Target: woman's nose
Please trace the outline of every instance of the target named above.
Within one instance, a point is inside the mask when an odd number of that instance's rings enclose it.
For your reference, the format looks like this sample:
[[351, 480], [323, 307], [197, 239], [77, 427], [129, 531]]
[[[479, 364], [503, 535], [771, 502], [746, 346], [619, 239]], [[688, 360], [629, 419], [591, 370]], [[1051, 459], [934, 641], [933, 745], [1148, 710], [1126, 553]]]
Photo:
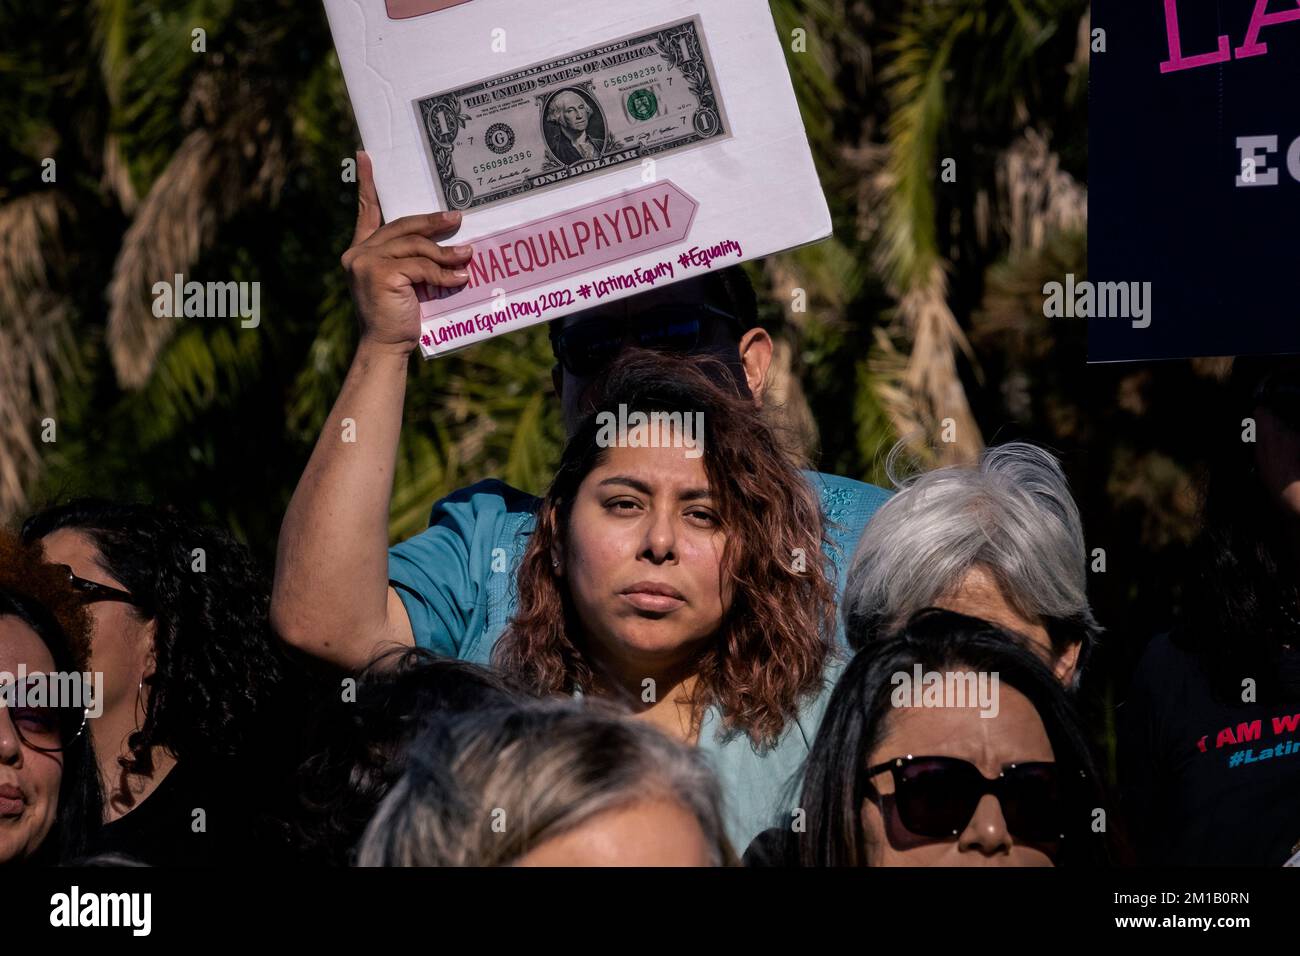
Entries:
[[8, 707], [0, 703], [0, 763], [13, 764], [21, 762], [22, 743], [18, 735], [16, 727], [10, 716]]
[[643, 555], [657, 562], [662, 562], [675, 558], [675, 526], [671, 516], [660, 512], [651, 512], [647, 522], [643, 547]]
[[959, 849], [963, 852], [977, 852], [986, 855], [992, 855], [1009, 853], [1011, 848], [1011, 839], [1000, 803], [993, 794], [985, 794], [980, 801], [971, 819], [959, 837]]

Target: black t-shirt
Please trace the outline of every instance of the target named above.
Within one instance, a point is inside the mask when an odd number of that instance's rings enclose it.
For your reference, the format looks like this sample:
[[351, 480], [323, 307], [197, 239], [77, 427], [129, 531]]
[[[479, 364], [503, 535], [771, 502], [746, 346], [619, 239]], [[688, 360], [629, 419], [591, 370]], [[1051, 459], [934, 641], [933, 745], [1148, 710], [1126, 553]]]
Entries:
[[178, 762], [151, 794], [130, 812], [100, 828], [87, 855], [114, 854], [153, 866], [174, 867], [246, 866], [251, 863], [287, 862], [287, 852], [283, 841], [264, 817], [256, 779], [230, 768], [201, 767], [192, 762]]
[[1282, 865], [1300, 838], [1300, 700], [1274, 703], [1237, 703], [1215, 696], [1202, 662], [1164, 635], [1151, 641], [1138, 667], [1129, 698], [1120, 709], [1120, 767], [1122, 792], [1140, 862], [1166, 865], [1215, 864]]

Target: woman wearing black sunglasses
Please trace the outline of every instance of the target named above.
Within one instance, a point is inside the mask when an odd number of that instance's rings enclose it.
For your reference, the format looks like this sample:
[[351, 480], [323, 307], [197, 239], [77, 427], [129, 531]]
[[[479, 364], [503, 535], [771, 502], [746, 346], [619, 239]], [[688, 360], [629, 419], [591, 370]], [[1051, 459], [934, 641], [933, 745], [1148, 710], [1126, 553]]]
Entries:
[[[1105, 863], [1109, 857], [1105, 832], [1105, 803], [1084, 739], [1065, 690], [1038, 657], [1017, 638], [977, 618], [933, 609], [918, 613], [898, 635], [868, 643], [847, 668], [836, 687], [807, 762], [798, 806], [806, 814], [803, 831], [766, 831], [745, 856], [750, 865], [793, 864], [808, 866], [1020, 866]], [[986, 675], [993, 703], [923, 696], [920, 701], [897, 691], [916, 675], [918, 666], [922, 673]]]
[[89, 648], [89, 620], [60, 570], [40, 561], [39, 551], [25, 547], [8, 532], [0, 532], [0, 851], [0, 865], [19, 863], [52, 863], [82, 855], [101, 817], [98, 776], [87, 734], [85, 700], [63, 699], [62, 690], [51, 694], [51, 687], [70, 688], [68, 681], [50, 681], [48, 676], [82, 674]]
[[[72, 587], [92, 620], [91, 670], [103, 674], [102, 714], [89, 723], [104, 792], [104, 820], [91, 851], [121, 853], [153, 865], [210, 865], [282, 853], [278, 841], [253, 830], [286, 794], [288, 769], [298, 758], [285, 752], [294, 745], [293, 704], [302, 695], [285, 689], [286, 665], [271, 635], [267, 618], [268, 578], [248, 551], [225, 532], [199, 525], [168, 508], [81, 499], [29, 517], [22, 531], [27, 542], [40, 542], [50, 562], [61, 564], [64, 581]], [[231, 786], [233, 780], [258, 780], [255, 793]]]

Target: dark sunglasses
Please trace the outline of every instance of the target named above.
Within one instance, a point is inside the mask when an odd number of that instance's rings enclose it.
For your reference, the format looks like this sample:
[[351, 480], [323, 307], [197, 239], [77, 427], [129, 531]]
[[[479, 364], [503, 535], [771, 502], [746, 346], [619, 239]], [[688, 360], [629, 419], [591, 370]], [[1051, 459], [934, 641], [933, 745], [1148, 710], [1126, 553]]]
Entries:
[[986, 778], [978, 768], [966, 760], [945, 756], [917, 756], [908, 755], [867, 768], [867, 779], [889, 770], [894, 780], [893, 805], [903, 826], [914, 835], [936, 839], [950, 839], [960, 834], [970, 822], [982, 797], [991, 793], [998, 799], [1009, 832], [1022, 841], [1035, 844], [1056, 843], [1064, 838], [1062, 789], [1057, 763], [1033, 762], [1007, 765], [995, 779]]
[[[0, 694], [0, 713], [7, 714], [15, 729], [20, 740], [29, 748], [44, 753], [60, 752], [70, 746], [85, 730], [87, 723], [87, 710], [82, 707], [25, 704], [21, 706], [10, 706]], [[8, 688], [6, 692], [14, 692], [15, 688]], [[16, 692], [13, 699], [18, 700]]]
[[575, 377], [590, 378], [602, 371], [630, 344], [649, 349], [687, 354], [698, 351], [707, 343], [706, 331], [710, 319], [722, 319], [738, 332], [742, 331], [738, 320], [728, 312], [706, 305], [670, 305], [648, 310], [625, 319], [614, 316], [586, 319], [552, 333], [552, 343], [560, 366]]
[[70, 583], [77, 592], [82, 603], [87, 604], [105, 601], [117, 601], [137, 605], [137, 600], [129, 592], [85, 579], [76, 575], [70, 566], [64, 565], [54, 565], [65, 572]]

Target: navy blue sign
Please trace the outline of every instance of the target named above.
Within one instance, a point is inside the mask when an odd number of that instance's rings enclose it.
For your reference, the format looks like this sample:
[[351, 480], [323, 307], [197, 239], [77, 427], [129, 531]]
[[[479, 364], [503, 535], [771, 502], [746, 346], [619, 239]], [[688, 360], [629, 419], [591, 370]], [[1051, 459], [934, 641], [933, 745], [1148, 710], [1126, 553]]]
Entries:
[[1093, 51], [1091, 62], [1089, 169], [1089, 274], [1060, 284], [1062, 314], [1089, 317], [1089, 360], [1104, 361], [1223, 355], [1300, 353], [1300, 0], [1094, 0], [1092, 28], [1105, 30], [1105, 52]]

